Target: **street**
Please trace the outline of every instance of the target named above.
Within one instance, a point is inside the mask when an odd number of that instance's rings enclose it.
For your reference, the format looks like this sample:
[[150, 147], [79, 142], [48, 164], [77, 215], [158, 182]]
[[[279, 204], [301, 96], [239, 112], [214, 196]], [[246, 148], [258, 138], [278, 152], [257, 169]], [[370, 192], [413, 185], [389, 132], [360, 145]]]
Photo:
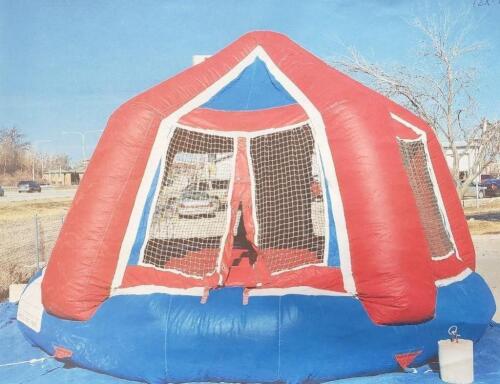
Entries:
[[50, 199], [67, 198], [72, 199], [77, 189], [77, 187], [57, 188], [50, 186], [42, 186], [42, 192], [22, 193], [18, 193], [17, 188], [9, 187], [3, 187], [6, 194], [2, 197], [0, 197], [0, 203], [5, 202], [29, 201], [45, 199]]

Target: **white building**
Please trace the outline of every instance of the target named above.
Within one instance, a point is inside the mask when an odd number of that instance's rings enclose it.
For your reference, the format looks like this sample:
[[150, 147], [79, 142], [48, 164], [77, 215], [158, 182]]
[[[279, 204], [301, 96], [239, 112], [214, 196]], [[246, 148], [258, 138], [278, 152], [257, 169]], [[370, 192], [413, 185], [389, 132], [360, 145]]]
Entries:
[[[474, 164], [479, 149], [479, 145], [470, 145], [469, 147], [465, 141], [456, 142], [456, 147], [458, 152], [460, 156], [459, 165], [460, 178], [464, 178], [467, 177], [469, 171]], [[500, 170], [500, 159], [497, 159], [497, 161], [490, 165], [486, 167], [481, 173], [481, 175], [491, 175], [498, 178]], [[453, 153], [450, 145], [442, 145], [446, 160], [448, 165], [451, 170], [453, 166]]]

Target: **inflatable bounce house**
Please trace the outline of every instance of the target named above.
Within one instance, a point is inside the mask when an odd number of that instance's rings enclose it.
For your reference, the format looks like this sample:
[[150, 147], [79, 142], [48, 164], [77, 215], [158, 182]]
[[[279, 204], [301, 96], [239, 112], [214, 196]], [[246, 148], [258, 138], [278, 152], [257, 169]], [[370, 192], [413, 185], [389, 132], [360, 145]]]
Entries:
[[334, 69], [281, 34], [252, 31], [213, 56], [126, 102], [113, 113], [98, 145], [66, 219], [47, 268], [32, 279], [19, 302], [18, 318], [26, 338], [50, 354], [67, 359], [73, 364], [120, 377], [152, 383], [183, 382], [322, 382], [340, 378], [399, 370], [423, 363], [437, 355], [437, 340], [447, 338], [449, 326], [457, 325], [463, 338], [479, 340], [495, 311], [494, 299], [482, 278], [475, 273], [475, 254], [461, 205], [436, 135], [426, 123], [402, 107]]

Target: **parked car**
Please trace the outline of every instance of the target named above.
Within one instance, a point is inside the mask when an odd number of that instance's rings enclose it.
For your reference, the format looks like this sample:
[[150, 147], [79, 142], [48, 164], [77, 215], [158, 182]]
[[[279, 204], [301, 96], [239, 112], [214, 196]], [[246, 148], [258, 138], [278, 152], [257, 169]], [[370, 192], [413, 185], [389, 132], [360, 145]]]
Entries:
[[229, 186], [230, 181], [225, 179], [217, 179], [207, 180], [203, 179], [197, 182], [191, 183], [186, 187], [186, 191], [199, 192], [206, 192], [213, 199], [218, 203], [217, 209], [227, 205], [228, 192]]
[[474, 183], [470, 183], [466, 190], [465, 189], [464, 197], [469, 197], [476, 198], [476, 195], [478, 198], [482, 198], [485, 196], [485, 192], [486, 188], [483, 184], [480, 183], [477, 187], [477, 190], [476, 187], [476, 183], [472, 182]]
[[25, 192], [29, 193], [34, 192], [41, 192], [41, 186], [37, 182], [31, 181], [20, 181], [17, 186], [18, 186], [18, 193]]
[[493, 197], [500, 196], [500, 179], [489, 179], [483, 182], [483, 187], [484, 185], [485, 189], [484, 195], [488, 197]]
[[0, 185], [0, 197], [3, 197], [4, 195], [4, 190]]
[[177, 201], [177, 212], [180, 218], [187, 217], [201, 216], [206, 217], [214, 217], [218, 208], [218, 203], [215, 199], [210, 197], [208, 193], [204, 192], [191, 191], [187, 191], [182, 193], [180, 197]]

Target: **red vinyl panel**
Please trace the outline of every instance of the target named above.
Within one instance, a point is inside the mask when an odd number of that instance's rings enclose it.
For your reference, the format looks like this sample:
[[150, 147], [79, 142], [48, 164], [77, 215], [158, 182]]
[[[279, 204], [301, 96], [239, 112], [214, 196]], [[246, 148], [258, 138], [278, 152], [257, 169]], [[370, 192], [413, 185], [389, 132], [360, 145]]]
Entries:
[[108, 297], [112, 280], [116, 267], [118, 254], [121, 246], [135, 198], [160, 119], [158, 113], [132, 103], [124, 106], [113, 114], [92, 158], [91, 163], [76, 194], [55, 246], [42, 283], [42, 298], [45, 308], [50, 312], [60, 317], [81, 320], [89, 318], [100, 303]]
[[213, 274], [202, 279], [198, 279], [184, 276], [170, 271], [166, 271], [158, 270], [152, 267], [136, 266], [130, 265], [132, 266], [127, 266], [121, 287], [122, 288], [127, 288], [144, 285], [148, 285], [163, 286], [173, 288], [183, 288], [181, 289], [195, 287], [215, 288], [218, 284], [218, 274]]
[[284, 106], [256, 111], [221, 111], [202, 108], [198, 108], [185, 115], [180, 119], [180, 123], [193, 127], [211, 129], [219, 131], [255, 131], [272, 128], [277, 128], [289, 125], [297, 124], [303, 122], [308, 118], [301, 106], [297, 104]]

